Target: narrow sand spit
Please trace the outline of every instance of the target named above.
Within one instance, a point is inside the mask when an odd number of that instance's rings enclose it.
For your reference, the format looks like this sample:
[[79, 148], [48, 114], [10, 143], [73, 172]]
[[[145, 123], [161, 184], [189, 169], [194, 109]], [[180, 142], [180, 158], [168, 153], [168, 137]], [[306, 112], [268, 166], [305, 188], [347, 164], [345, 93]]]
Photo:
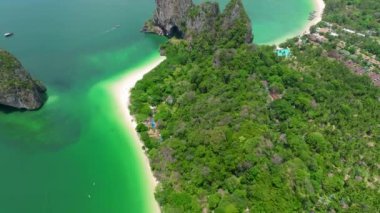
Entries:
[[[147, 64], [143, 66], [130, 71], [129, 73], [122, 77], [111, 86], [112, 93], [119, 107], [120, 115], [124, 117], [125, 124], [130, 134], [133, 138], [135, 142], [134, 144], [139, 154], [140, 158], [144, 164], [144, 171], [146, 171], [146, 175], [149, 184], [147, 189], [151, 192], [148, 196], [149, 200], [154, 200], [154, 203], [150, 204], [152, 212], [160, 212], [159, 206], [154, 197], [154, 192], [158, 182], [155, 178], [151, 169], [149, 160], [142, 148], [143, 144], [135, 130], [137, 124], [134, 117], [130, 113], [129, 107], [130, 103], [130, 90], [134, 87], [137, 82], [142, 79], [144, 75], [148, 73], [156, 67], [167, 58], [165, 57], [158, 57], [153, 60]], [[307, 23], [298, 33], [291, 34], [272, 43], [278, 45], [283, 42], [287, 39], [296, 36], [305, 34], [310, 33], [310, 28], [318, 23], [322, 20], [322, 17], [325, 6], [324, 0], [313, 0], [314, 8], [315, 12], [315, 18]]]
[[139, 157], [144, 164], [142, 169], [146, 172], [149, 194], [148, 200], [156, 202], [152, 203], [150, 208], [152, 212], [161, 212], [158, 204], [155, 200], [154, 195], [155, 189], [158, 183], [154, 176], [150, 166], [149, 160], [142, 148], [143, 144], [138, 135], [135, 129], [137, 125], [134, 118], [130, 113], [129, 107], [130, 103], [130, 90], [134, 87], [137, 82], [142, 79], [144, 75], [151, 71], [167, 58], [160, 56], [151, 61], [147, 64], [130, 71], [126, 75], [119, 78], [116, 82], [111, 85], [111, 91], [117, 103], [119, 112], [125, 122], [126, 129], [128, 130], [133, 139], [135, 147], [138, 152]]

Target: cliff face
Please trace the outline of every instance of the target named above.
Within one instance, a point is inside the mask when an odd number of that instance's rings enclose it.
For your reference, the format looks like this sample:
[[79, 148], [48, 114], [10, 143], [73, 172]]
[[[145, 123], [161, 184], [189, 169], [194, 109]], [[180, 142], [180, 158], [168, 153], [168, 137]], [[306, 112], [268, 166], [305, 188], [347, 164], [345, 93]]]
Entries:
[[253, 38], [252, 29], [250, 20], [245, 10], [241, 0], [231, 0], [223, 13], [220, 13], [219, 6], [217, 3], [213, 3], [207, 2], [200, 5], [194, 5], [192, 0], [156, 0], [157, 7], [153, 19], [149, 20], [144, 26], [143, 31], [153, 33], [170, 37], [174, 36], [191, 40], [196, 36], [202, 34], [206, 34], [216, 39], [228, 40], [229, 39], [234, 39], [238, 42], [252, 43]]
[[193, 5], [192, 0], [156, 0], [156, 4], [157, 6], [152, 20], [148, 21], [144, 27], [142, 31], [148, 32], [152, 32], [161, 35], [169, 36], [169, 37], [173, 36], [177, 36], [177, 34], [183, 32], [184, 29], [182, 29], [186, 21], [187, 14], [189, 10]]
[[9, 53], [3, 50], [0, 50], [0, 104], [8, 106], [19, 109], [35, 110], [41, 107], [46, 99], [46, 89], [40, 82], [33, 79], [28, 72], [24, 69], [19, 61], [13, 56]]
[[232, 36], [238, 39], [244, 40], [245, 43], [251, 43], [253, 40], [253, 36], [251, 22], [246, 12], [241, 0], [231, 0], [229, 4], [227, 5], [225, 10], [222, 16], [222, 24], [221, 28], [225, 31], [221, 31], [224, 32], [230, 33], [231, 34], [226, 36]]
[[219, 5], [215, 3], [206, 2], [206, 3], [200, 5], [194, 6], [191, 9], [187, 14], [186, 25], [186, 32], [184, 36], [186, 39], [190, 40], [194, 37], [204, 32], [206, 32], [211, 35], [214, 36], [216, 32], [217, 26], [217, 21], [220, 14]]

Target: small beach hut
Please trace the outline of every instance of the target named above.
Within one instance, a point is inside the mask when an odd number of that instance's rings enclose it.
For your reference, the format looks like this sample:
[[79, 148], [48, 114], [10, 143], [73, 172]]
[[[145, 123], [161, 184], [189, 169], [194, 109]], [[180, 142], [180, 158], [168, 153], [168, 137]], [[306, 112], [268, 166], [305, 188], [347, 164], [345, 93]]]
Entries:
[[276, 51], [277, 56], [280, 57], [286, 57], [286, 58], [290, 56], [291, 56], [291, 50], [288, 48], [278, 48]]

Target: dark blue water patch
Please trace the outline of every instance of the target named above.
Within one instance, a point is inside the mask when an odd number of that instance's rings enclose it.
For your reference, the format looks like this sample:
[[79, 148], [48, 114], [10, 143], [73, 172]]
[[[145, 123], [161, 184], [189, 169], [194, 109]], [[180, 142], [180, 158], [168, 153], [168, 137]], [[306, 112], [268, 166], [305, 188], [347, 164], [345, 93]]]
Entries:
[[5, 114], [9, 114], [19, 112], [26, 112], [26, 110], [24, 109], [19, 109], [12, 107], [4, 105], [1, 105], [0, 103], [0, 115], [1, 113]]

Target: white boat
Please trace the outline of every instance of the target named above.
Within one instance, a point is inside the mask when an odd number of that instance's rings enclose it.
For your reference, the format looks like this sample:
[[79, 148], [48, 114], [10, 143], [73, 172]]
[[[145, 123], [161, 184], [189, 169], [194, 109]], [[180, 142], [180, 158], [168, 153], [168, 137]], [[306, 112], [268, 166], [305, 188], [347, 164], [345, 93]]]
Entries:
[[4, 36], [5, 37], [10, 37], [14, 35], [14, 33], [8, 32], [9, 33], [5, 33]]

